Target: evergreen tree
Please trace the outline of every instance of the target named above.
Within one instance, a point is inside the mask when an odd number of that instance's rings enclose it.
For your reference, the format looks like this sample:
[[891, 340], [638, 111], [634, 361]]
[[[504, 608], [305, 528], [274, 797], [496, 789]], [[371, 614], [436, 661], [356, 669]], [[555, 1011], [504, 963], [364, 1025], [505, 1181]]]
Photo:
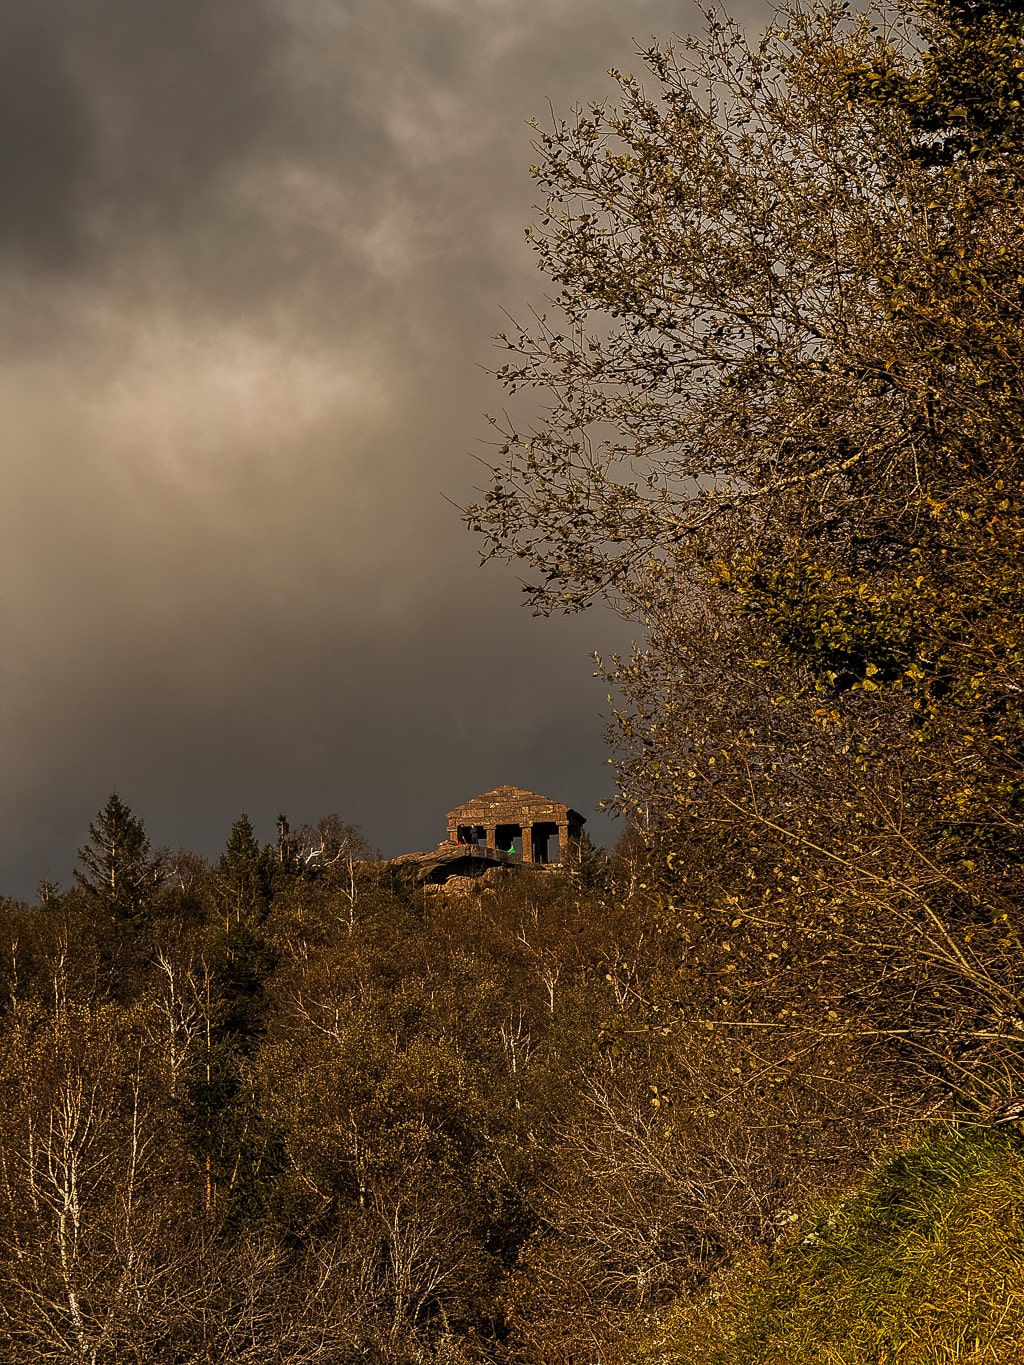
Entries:
[[245, 1047], [260, 1032], [263, 983], [273, 968], [274, 958], [263, 928], [273, 897], [277, 867], [273, 847], [260, 848], [248, 815], [243, 812], [233, 825], [226, 848], [217, 865], [216, 895], [223, 922], [223, 962], [220, 970], [226, 993], [225, 1035]]
[[75, 881], [88, 895], [100, 901], [119, 918], [137, 921], [150, 903], [167, 875], [163, 859], [159, 854], [151, 856], [150, 843], [143, 823], [114, 791], [89, 828], [89, 842], [79, 850], [80, 869], [74, 870]]
[[227, 845], [217, 865], [216, 892], [219, 906], [226, 920], [232, 919], [238, 924], [243, 920], [263, 921], [270, 903], [272, 870], [267, 853], [258, 845], [249, 816], [243, 812], [233, 824]]

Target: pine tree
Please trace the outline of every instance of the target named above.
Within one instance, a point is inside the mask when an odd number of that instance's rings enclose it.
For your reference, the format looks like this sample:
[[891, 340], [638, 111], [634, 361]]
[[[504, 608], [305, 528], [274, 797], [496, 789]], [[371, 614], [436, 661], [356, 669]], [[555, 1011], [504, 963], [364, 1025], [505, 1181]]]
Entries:
[[74, 873], [77, 884], [90, 896], [102, 901], [116, 916], [133, 921], [138, 920], [158, 890], [167, 873], [161, 855], [151, 856], [150, 845], [143, 823], [114, 791], [89, 828], [89, 842], [78, 851], [82, 868]]
[[270, 903], [272, 870], [269, 857], [256, 840], [252, 824], [247, 814], [243, 812], [233, 824], [225, 850], [217, 864], [216, 892], [219, 905], [226, 920], [231, 919], [238, 923], [244, 920], [263, 921]]
[[265, 979], [273, 969], [274, 957], [263, 928], [273, 898], [274, 879], [277, 874], [276, 851], [271, 847], [260, 848], [248, 815], [243, 812], [233, 825], [225, 851], [217, 864], [216, 897], [223, 920], [223, 961], [220, 969], [226, 993], [225, 1033], [246, 1046], [262, 1027], [262, 990]]

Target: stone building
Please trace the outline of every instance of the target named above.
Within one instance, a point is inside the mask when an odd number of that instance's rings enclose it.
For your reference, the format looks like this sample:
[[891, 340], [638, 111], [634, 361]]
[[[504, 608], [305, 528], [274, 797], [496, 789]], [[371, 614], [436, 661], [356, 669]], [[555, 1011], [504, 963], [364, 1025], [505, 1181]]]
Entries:
[[500, 786], [458, 807], [447, 815], [449, 843], [468, 849], [479, 848], [509, 854], [527, 864], [557, 864], [565, 861], [570, 848], [580, 840], [585, 818], [567, 805], [513, 786]]

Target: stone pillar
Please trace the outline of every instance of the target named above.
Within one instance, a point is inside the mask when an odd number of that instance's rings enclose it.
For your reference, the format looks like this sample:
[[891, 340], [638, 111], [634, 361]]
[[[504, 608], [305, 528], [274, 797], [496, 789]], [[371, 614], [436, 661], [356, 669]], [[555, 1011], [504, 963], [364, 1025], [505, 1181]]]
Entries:
[[485, 828], [486, 842], [486, 846], [489, 850], [496, 851], [496, 826], [489, 826]]
[[558, 832], [559, 860], [560, 864], [565, 865], [568, 861], [568, 824], [559, 823], [557, 827]]

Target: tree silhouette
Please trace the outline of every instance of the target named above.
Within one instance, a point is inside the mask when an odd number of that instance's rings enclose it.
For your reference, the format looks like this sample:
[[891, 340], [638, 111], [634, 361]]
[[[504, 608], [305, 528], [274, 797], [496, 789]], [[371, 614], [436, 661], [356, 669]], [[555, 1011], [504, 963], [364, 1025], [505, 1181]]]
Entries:
[[116, 916], [136, 921], [165, 878], [165, 869], [162, 856], [150, 857], [150, 843], [143, 823], [114, 791], [89, 828], [89, 841], [78, 853], [82, 867], [74, 872], [76, 883], [89, 895], [103, 902]]

